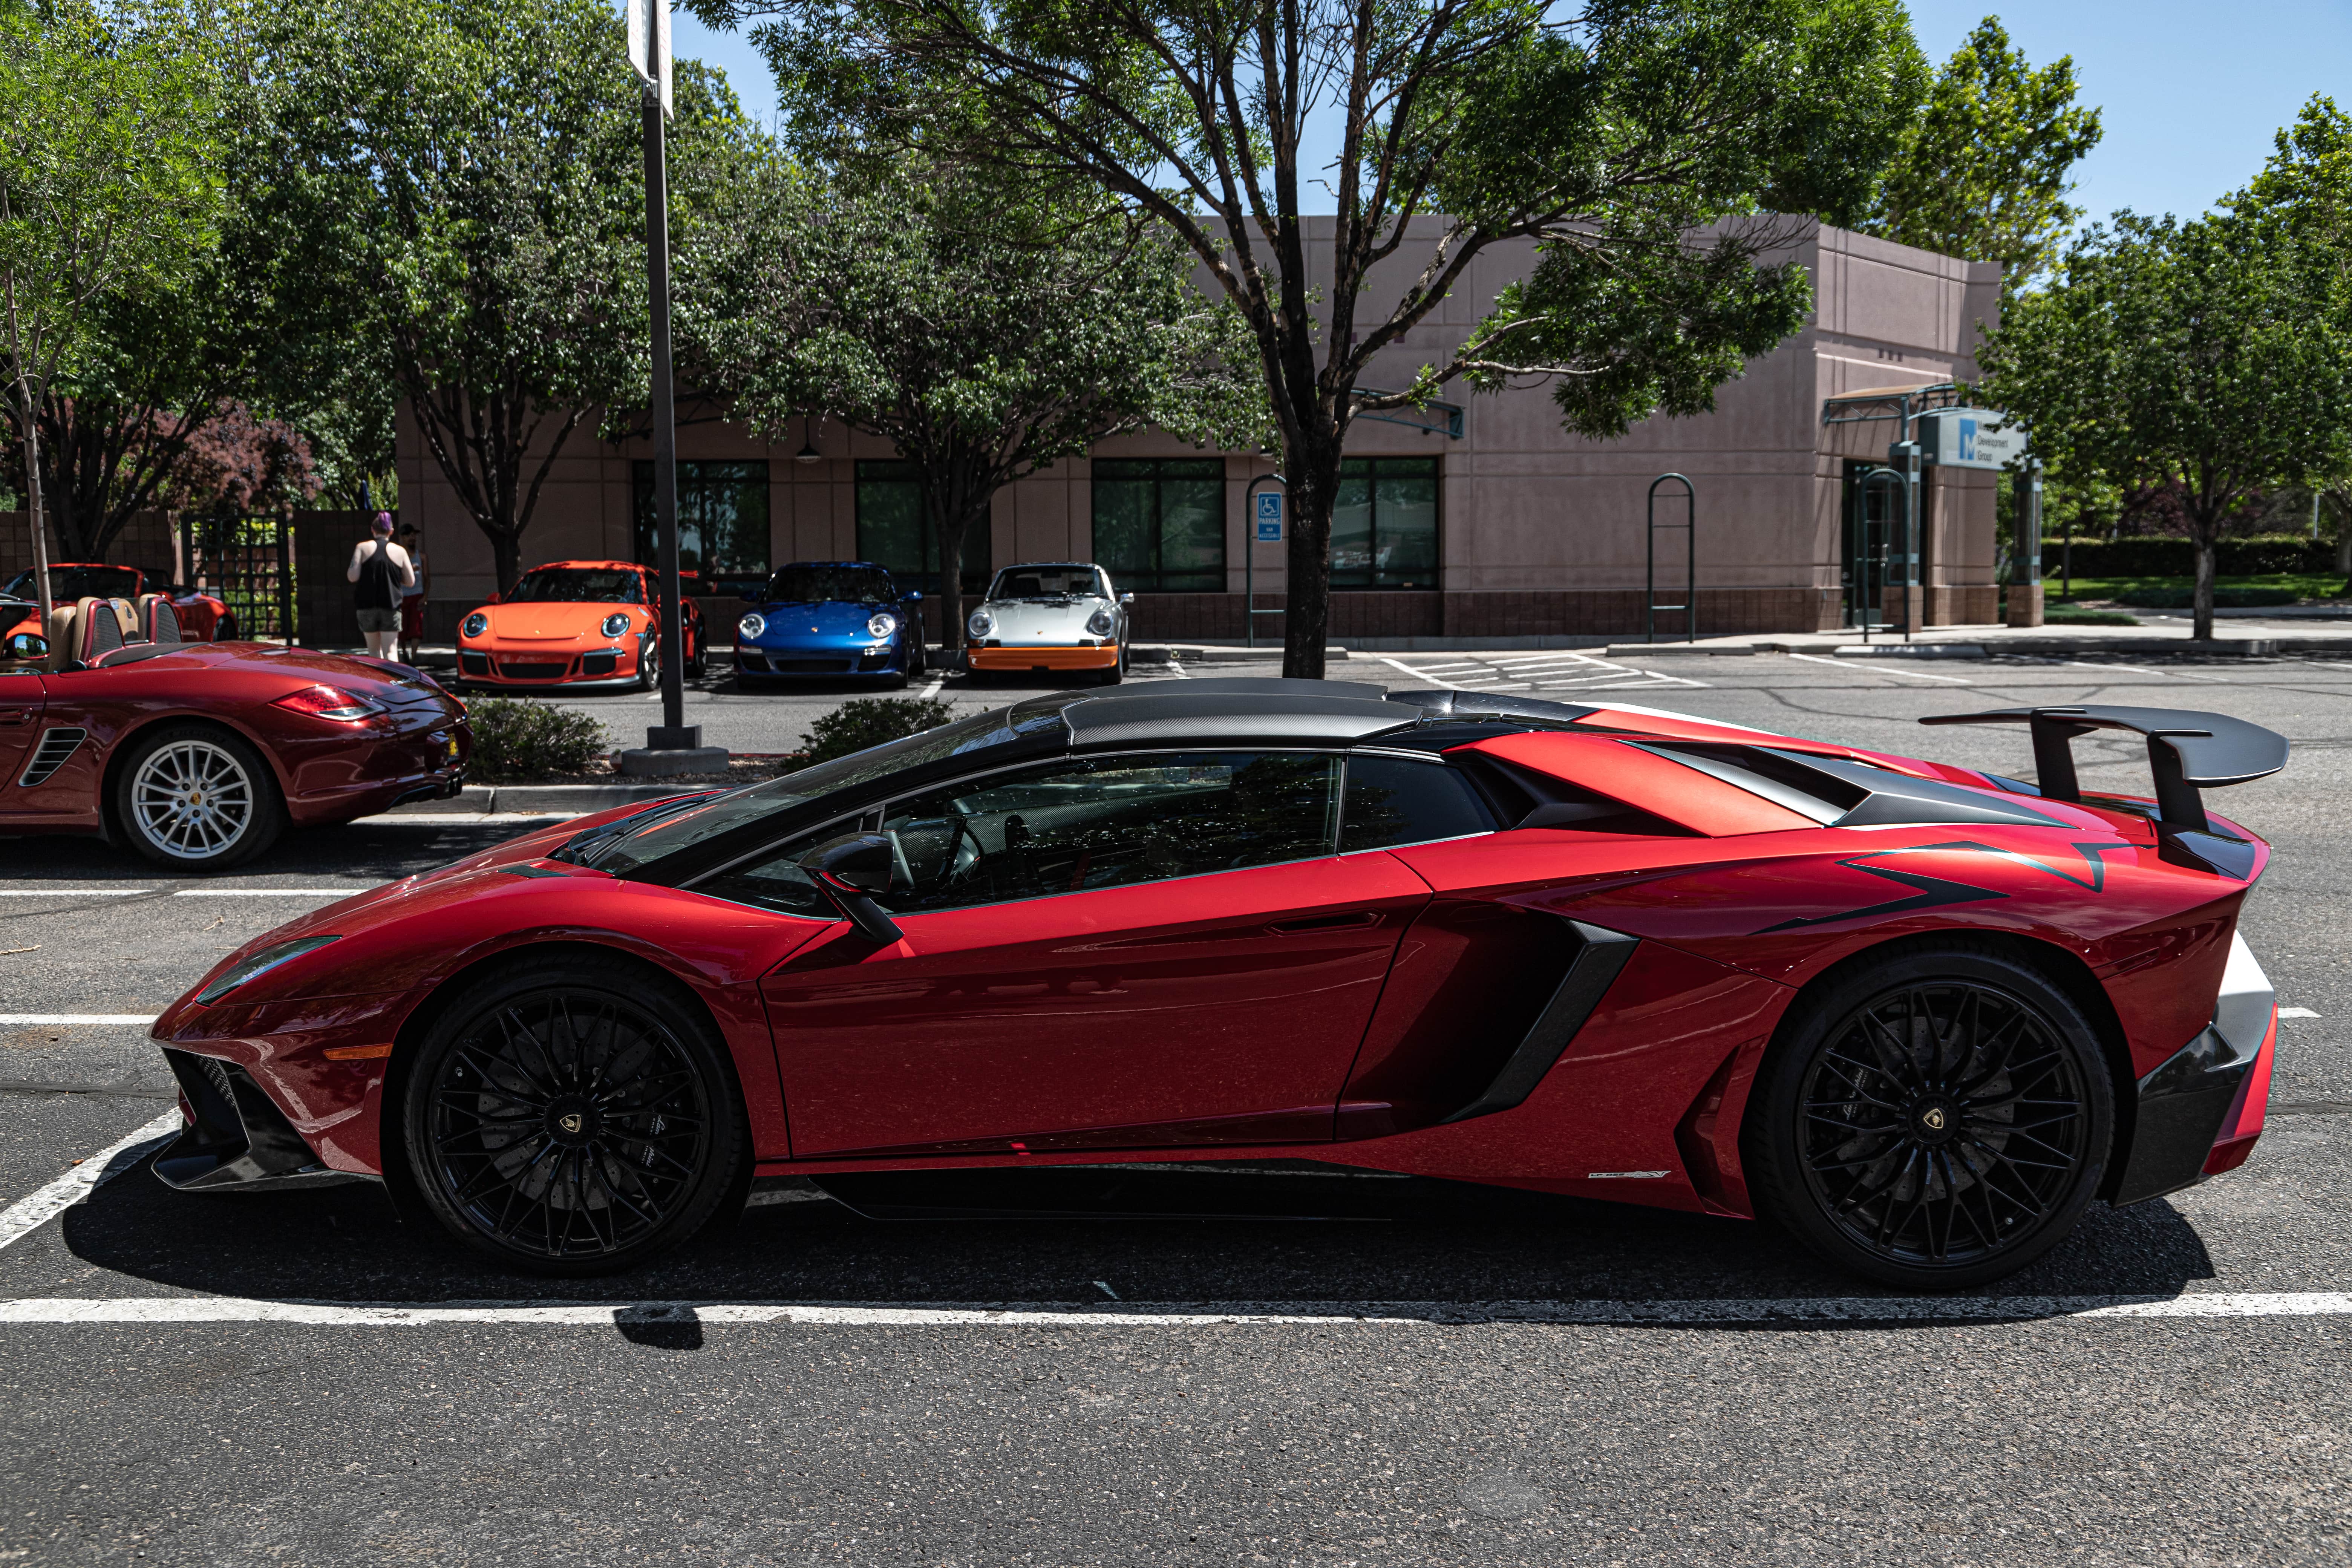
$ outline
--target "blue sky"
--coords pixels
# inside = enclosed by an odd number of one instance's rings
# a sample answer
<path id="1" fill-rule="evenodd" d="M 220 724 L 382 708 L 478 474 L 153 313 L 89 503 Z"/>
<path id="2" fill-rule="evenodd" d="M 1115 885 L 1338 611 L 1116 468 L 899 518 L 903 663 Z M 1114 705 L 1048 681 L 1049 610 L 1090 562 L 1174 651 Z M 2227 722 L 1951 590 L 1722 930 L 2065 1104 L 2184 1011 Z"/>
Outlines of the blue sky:
<path id="1" fill-rule="evenodd" d="M 2242 0 L 2220 7 L 2180 0 L 2042 0 L 2001 9 L 1984 0 L 1909 0 L 1915 31 L 1928 58 L 1940 65 L 1988 12 L 2000 15 L 2013 39 L 2037 67 L 2063 54 L 2074 58 L 2082 101 L 2102 108 L 2105 141 L 2078 169 L 2074 201 L 2096 217 L 2126 205 L 2147 213 L 2195 214 L 2253 175 L 2271 149 L 2273 137 L 2315 90 L 2352 98 L 2352 0 Z M 740 37 L 711 34 L 690 16 L 677 13 L 676 51 L 723 68 L 748 108 L 764 119 L 773 115 L 774 90 L 764 63 Z"/>

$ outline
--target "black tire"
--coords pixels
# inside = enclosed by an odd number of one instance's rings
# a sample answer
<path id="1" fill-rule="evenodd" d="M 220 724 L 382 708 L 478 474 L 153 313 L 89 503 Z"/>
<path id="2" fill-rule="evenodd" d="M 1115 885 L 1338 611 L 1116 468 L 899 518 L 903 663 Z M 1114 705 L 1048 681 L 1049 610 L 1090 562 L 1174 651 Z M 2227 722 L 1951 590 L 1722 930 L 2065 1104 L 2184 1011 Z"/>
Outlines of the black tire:
<path id="1" fill-rule="evenodd" d="M 919 677 L 927 673 L 929 666 L 927 645 L 919 632 L 919 622 L 915 634 L 910 639 L 909 650 L 906 663 L 909 677 Z"/>
<path id="2" fill-rule="evenodd" d="M 2043 973 L 1993 944 L 1955 939 L 1853 965 L 1799 1000 L 1767 1053 L 1743 1126 L 1742 1157 L 1758 1209 L 1830 1262 L 1887 1284 L 1910 1289 L 1959 1289 L 2003 1278 L 2042 1256 L 2068 1236 L 2104 1180 L 2114 1130 L 2113 1084 L 2095 1029 L 2074 1001 Z"/>
<path id="3" fill-rule="evenodd" d="M 1122 683 L 1126 676 L 1129 660 L 1128 644 L 1122 642 L 1119 646 L 1118 658 L 1111 668 L 1097 677 L 1097 683 L 1106 686 L 1115 686 Z"/>
<path id="4" fill-rule="evenodd" d="M 464 1245 L 511 1267 L 542 1274 L 574 1277 L 631 1269 L 697 1235 L 743 1182 L 750 1151 L 745 1114 L 726 1050 L 698 1005 L 676 984 L 577 957 L 533 963 L 477 982 L 444 1007 L 405 1075 L 404 1148 L 414 1191 L 435 1218 Z"/>
<path id="5" fill-rule="evenodd" d="M 638 676 L 635 689 L 640 692 L 650 692 L 656 689 L 660 678 L 659 664 L 659 642 L 657 637 L 646 639 L 641 647 Z"/>
<path id="6" fill-rule="evenodd" d="M 228 642 L 236 640 L 236 626 L 234 616 L 224 616 L 215 625 L 211 641 L 219 642 Z"/>
<path id="7" fill-rule="evenodd" d="M 274 772 L 257 748 L 229 731 L 199 722 L 161 725 L 138 734 L 116 768 L 112 790 L 115 818 L 129 844 L 152 862 L 184 872 L 209 874 L 228 870 L 266 852 L 284 831 L 288 817 Z"/>

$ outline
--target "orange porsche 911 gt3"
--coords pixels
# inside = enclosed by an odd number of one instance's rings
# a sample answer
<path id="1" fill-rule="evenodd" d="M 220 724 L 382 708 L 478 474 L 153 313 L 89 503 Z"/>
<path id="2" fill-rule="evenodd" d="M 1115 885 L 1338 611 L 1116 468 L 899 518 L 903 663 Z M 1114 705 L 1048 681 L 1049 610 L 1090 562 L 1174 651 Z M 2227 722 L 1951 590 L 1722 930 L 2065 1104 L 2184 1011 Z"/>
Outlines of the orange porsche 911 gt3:
<path id="1" fill-rule="evenodd" d="M 658 578 L 653 571 L 636 563 L 613 561 L 572 561 L 542 564 L 525 573 L 513 588 L 465 616 L 458 627 L 458 676 L 465 684 L 487 688 L 652 690 L 659 679 Z M 706 664 L 700 612 L 689 588 L 682 602 L 681 629 L 685 674 L 699 677 Z"/>

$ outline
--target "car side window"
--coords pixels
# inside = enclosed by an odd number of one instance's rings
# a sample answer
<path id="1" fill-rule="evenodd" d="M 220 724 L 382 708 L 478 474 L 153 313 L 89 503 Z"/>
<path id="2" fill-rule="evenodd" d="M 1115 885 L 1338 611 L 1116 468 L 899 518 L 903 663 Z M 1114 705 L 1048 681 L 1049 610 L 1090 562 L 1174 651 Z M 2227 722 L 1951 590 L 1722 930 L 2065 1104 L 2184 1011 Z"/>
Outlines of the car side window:
<path id="1" fill-rule="evenodd" d="M 1342 853 L 1425 842 L 1492 831 L 1497 825 L 1471 783 L 1461 773 L 1439 761 L 1359 755 L 1349 758 L 1347 765 Z"/>
<path id="2" fill-rule="evenodd" d="M 1332 854 L 1336 838 L 1339 759 L 1306 753 L 1203 752 L 1143 754 L 1063 761 L 949 786 L 889 804 L 881 827 L 898 857 L 891 889 L 878 900 L 893 913 L 907 914 L 1124 886 Z"/>
<path id="3" fill-rule="evenodd" d="M 800 858 L 820 844 L 855 830 L 855 820 L 838 821 L 798 837 L 750 865 L 735 868 L 694 884 L 695 892 L 783 914 L 825 920 L 840 919 L 836 905 L 798 865 Z"/>

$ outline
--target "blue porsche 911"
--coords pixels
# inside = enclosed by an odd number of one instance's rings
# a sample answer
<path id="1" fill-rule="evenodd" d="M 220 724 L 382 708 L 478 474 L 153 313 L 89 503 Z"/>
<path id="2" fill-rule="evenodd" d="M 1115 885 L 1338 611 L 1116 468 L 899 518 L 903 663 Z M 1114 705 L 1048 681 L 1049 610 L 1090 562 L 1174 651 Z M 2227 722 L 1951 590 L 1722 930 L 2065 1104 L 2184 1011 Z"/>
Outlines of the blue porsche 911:
<path id="1" fill-rule="evenodd" d="M 756 605 L 739 621 L 736 665 L 739 687 L 782 677 L 873 677 L 898 688 L 928 665 L 918 593 L 899 591 L 887 568 L 867 563 L 794 563 L 774 571 Z"/>

